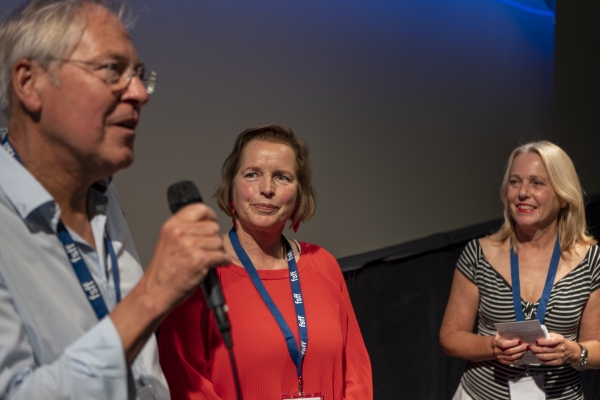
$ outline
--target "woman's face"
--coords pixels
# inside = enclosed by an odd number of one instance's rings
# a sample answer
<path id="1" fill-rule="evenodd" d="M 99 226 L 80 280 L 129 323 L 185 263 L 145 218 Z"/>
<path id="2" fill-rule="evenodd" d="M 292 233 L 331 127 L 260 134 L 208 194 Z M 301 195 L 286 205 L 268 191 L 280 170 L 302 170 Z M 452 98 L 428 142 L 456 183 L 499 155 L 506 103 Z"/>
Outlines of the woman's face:
<path id="1" fill-rule="evenodd" d="M 286 221 L 290 219 L 295 209 L 298 190 L 295 155 L 294 151 L 287 145 L 256 139 L 248 143 L 242 152 L 239 169 L 234 179 L 232 194 L 236 217 L 244 230 L 283 231 Z"/>
<path id="2" fill-rule="evenodd" d="M 512 216 L 516 223 L 517 228 L 529 230 L 543 230 L 557 221 L 560 209 L 566 206 L 566 201 L 559 199 L 550 183 L 545 167 L 539 155 L 534 153 L 522 153 L 515 158 L 511 168 L 507 190 L 508 205 Z"/>

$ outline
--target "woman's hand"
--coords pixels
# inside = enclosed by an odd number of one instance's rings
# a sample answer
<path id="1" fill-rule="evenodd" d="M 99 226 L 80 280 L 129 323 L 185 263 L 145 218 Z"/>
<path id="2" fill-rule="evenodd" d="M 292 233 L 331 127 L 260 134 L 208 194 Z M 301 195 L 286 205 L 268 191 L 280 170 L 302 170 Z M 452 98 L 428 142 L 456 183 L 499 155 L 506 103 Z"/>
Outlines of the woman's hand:
<path id="1" fill-rule="evenodd" d="M 575 364 L 579 362 L 581 351 L 580 346 L 575 342 L 566 339 L 561 335 L 557 333 L 551 332 L 548 338 L 539 339 L 531 346 L 531 350 L 536 357 L 542 362 L 547 365 L 552 365 Z"/>
<path id="2" fill-rule="evenodd" d="M 509 365 L 513 365 L 524 355 L 526 351 L 530 349 L 529 345 L 516 339 L 502 339 L 497 332 L 496 334 L 492 339 L 491 344 L 492 350 L 497 360 L 503 364 Z"/>

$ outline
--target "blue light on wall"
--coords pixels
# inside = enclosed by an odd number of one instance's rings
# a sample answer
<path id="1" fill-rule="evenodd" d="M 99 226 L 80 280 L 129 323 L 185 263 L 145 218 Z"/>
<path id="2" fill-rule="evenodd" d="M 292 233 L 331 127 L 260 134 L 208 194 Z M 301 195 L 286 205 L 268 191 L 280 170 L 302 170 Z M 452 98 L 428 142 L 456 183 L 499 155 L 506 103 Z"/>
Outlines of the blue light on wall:
<path id="1" fill-rule="evenodd" d="M 555 18 L 554 6 L 555 4 L 553 0 L 544 0 L 544 3 L 551 9 L 546 9 L 534 7 L 524 4 L 521 2 L 513 0 L 495 0 L 515 7 L 524 11 L 537 15 L 550 17 Z"/>

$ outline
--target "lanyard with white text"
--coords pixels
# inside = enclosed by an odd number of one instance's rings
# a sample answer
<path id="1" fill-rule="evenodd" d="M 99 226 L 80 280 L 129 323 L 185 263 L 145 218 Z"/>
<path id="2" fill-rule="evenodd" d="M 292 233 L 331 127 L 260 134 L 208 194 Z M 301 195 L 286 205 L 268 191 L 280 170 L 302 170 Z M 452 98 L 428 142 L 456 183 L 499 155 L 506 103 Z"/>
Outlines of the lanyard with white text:
<path id="1" fill-rule="evenodd" d="M 73 268 L 88 299 L 99 319 L 101 319 L 109 313 L 98 287 L 80 253 L 78 248 L 63 223 L 60 220 L 57 225 L 57 235 L 62 243 Z M 111 257 L 112 267 L 117 303 L 120 301 L 120 294 L 118 266 L 116 263 L 116 256 L 111 242 L 108 238 L 108 233 L 105 237 L 106 241 L 107 250 Z"/>
<path id="2" fill-rule="evenodd" d="M 548 273 L 543 291 L 539 304 L 535 319 L 539 320 L 542 325 L 545 316 L 546 310 L 556 275 L 561 254 L 559 236 L 557 235 L 556 241 L 552 255 L 549 268 Z M 515 254 L 511 243 L 510 255 L 511 267 L 512 290 L 513 300 L 516 318 L 517 321 L 525 321 L 525 319 L 521 303 L 520 290 L 519 267 L 518 255 Z"/>
<path id="3" fill-rule="evenodd" d="M 6 135 L 3 139 L 1 143 L 1 145 L 7 153 L 18 161 L 22 164 L 22 162 L 19 157 L 10 143 L 8 139 L 8 135 Z"/>
<path id="4" fill-rule="evenodd" d="M 62 244 L 79 280 L 82 287 L 99 320 L 108 314 L 108 310 L 102 297 L 100 291 L 71 236 L 60 219 L 57 225 L 57 235 Z M 116 254 L 111 241 L 106 230 L 104 237 L 106 248 L 111 259 L 116 298 L 117 304 L 121 300 L 120 285 L 120 279 Z M 8 134 L 2 141 L 1 145 L 9 155 L 13 156 L 16 160 L 21 161 L 16 152 L 8 140 Z"/>
<path id="5" fill-rule="evenodd" d="M 283 334 L 291 357 L 296 366 L 299 382 L 299 391 L 302 391 L 302 361 L 307 349 L 308 339 L 308 333 L 304 306 L 300 284 L 298 270 L 292 249 L 287 240 L 282 235 L 282 240 L 285 246 L 292 292 L 297 319 L 300 338 L 301 349 L 299 350 L 294 336 L 281 313 L 267 291 L 258 274 L 252 262 L 241 245 L 237 234 L 233 228 L 229 231 L 229 237 L 236 253 L 250 277 L 251 280 L 278 324 Z"/>

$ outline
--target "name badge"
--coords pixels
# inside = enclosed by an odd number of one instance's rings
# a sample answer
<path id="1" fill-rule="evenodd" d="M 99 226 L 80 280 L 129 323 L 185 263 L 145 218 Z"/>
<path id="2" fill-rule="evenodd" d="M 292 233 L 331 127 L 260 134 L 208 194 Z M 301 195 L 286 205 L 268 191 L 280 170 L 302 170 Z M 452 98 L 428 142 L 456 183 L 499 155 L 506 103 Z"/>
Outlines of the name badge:
<path id="1" fill-rule="evenodd" d="M 288 399 L 303 400 L 311 399 L 312 400 L 324 400 L 324 398 L 321 393 L 311 393 L 287 394 L 287 393 L 282 395 L 281 399 L 284 400 Z"/>
<path id="2" fill-rule="evenodd" d="M 510 397 L 511 400 L 546 400 L 544 375 L 540 373 L 527 375 L 520 375 L 508 377 L 508 382 Z"/>

